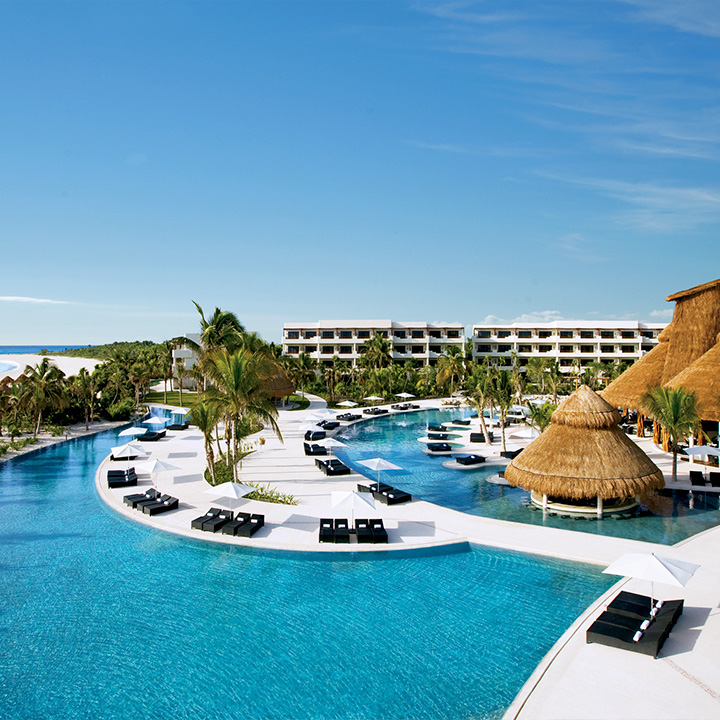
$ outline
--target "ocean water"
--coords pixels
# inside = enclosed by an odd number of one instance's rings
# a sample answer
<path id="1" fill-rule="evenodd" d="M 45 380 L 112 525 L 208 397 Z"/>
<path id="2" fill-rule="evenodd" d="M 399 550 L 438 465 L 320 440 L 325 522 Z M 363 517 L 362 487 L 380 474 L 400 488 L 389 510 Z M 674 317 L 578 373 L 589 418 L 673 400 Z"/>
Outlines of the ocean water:
<path id="1" fill-rule="evenodd" d="M 39 354 L 42 350 L 53 351 L 61 351 L 67 349 L 74 349 L 88 347 L 85 345 L 0 345 L 0 354 Z"/>
<path id="2" fill-rule="evenodd" d="M 336 449 L 335 455 L 358 472 L 377 478 L 357 461 L 380 456 L 400 466 L 404 470 L 383 472 L 382 480 L 424 500 L 467 513 L 522 523 L 547 526 L 671 545 L 705 530 L 720 524 L 717 493 L 696 493 L 691 508 L 687 492 L 653 496 L 643 505 L 639 516 L 627 518 L 582 519 L 547 516 L 530 505 L 528 492 L 523 489 L 488 483 L 485 477 L 497 473 L 498 467 L 480 465 L 470 470 L 457 470 L 445 468 L 442 463 L 450 457 L 433 457 L 423 453 L 424 446 L 417 439 L 426 434 L 427 423 L 439 423 L 468 414 L 458 410 L 443 410 L 384 416 L 354 425 L 340 431 L 336 437 L 346 443 L 346 447 Z"/>
<path id="3" fill-rule="evenodd" d="M 486 548 L 461 546 L 460 551 L 361 555 L 297 554 L 228 547 L 181 538 L 132 522 L 101 503 L 94 488 L 94 470 L 118 439 L 117 430 L 55 446 L 2 464 L 0 475 L 0 718 L 59 720 L 102 717 L 111 720 L 156 718 L 280 720 L 500 718 L 537 663 L 578 614 L 615 581 L 596 567 Z"/>

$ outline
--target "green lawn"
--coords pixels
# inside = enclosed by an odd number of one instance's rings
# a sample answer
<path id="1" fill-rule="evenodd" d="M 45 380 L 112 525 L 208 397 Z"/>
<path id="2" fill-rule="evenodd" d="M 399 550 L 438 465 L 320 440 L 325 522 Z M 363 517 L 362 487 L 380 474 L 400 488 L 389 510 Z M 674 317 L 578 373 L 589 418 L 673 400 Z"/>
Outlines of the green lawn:
<path id="1" fill-rule="evenodd" d="M 189 391 L 183 390 L 182 397 L 182 407 L 189 408 L 197 401 L 197 393 Z M 163 392 L 149 391 L 145 397 L 143 402 L 148 403 L 165 403 Z M 178 391 L 168 391 L 167 396 L 167 404 L 180 407 L 180 399 Z"/>

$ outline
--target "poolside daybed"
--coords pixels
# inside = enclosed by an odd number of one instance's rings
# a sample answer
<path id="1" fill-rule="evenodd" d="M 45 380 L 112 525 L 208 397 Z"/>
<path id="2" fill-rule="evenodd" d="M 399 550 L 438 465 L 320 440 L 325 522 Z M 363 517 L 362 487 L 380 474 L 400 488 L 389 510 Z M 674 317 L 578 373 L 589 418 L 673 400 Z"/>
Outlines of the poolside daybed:
<path id="1" fill-rule="evenodd" d="M 258 514 L 252 514 L 249 520 L 241 524 L 237 529 L 235 535 L 245 537 L 252 537 L 260 528 L 264 526 L 265 519 L 264 515 Z"/>
<path id="2" fill-rule="evenodd" d="M 473 454 L 469 455 L 461 455 L 455 456 L 456 462 L 462 465 L 468 466 L 477 464 L 485 462 L 485 457 L 478 455 Z"/>
<path id="3" fill-rule="evenodd" d="M 150 488 L 144 493 L 138 493 L 124 496 L 123 501 L 126 505 L 135 509 L 138 502 L 145 500 L 156 500 L 161 494 L 154 488 Z"/>
<path id="4" fill-rule="evenodd" d="M 115 488 L 136 486 L 138 478 L 134 466 L 126 469 L 112 469 L 107 471 L 107 483 L 109 488 Z"/>
<path id="5" fill-rule="evenodd" d="M 221 508 L 210 508 L 206 514 L 191 521 L 191 528 L 194 529 L 202 530 L 205 522 L 210 520 L 218 516 L 221 511 Z"/>
<path id="6" fill-rule="evenodd" d="M 412 497 L 410 494 L 404 491 L 393 488 L 389 488 L 381 491 L 377 491 L 373 492 L 373 497 L 383 503 L 383 504 L 390 505 L 398 504 L 411 501 Z"/>
<path id="7" fill-rule="evenodd" d="M 138 510 L 142 505 L 142 510 L 144 514 L 153 515 L 163 513 L 172 510 L 177 509 L 179 505 L 179 499 L 169 495 L 163 495 L 154 502 L 140 502 L 136 507 Z"/>
<path id="8" fill-rule="evenodd" d="M 221 534 L 236 536 L 240 527 L 245 523 L 249 522 L 252 514 L 243 512 L 237 512 L 234 519 L 222 526 Z"/>

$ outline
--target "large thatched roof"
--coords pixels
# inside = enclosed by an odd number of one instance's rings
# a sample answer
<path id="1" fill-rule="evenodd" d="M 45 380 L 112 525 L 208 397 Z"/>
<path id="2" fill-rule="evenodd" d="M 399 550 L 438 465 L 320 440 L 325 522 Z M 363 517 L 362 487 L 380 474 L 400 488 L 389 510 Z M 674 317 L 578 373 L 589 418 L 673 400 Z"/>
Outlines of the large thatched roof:
<path id="1" fill-rule="evenodd" d="M 284 370 L 278 370 L 278 372 L 271 378 L 267 382 L 266 389 L 270 397 L 277 398 L 288 396 L 292 394 L 295 390 L 294 384 Z"/>
<path id="2" fill-rule="evenodd" d="M 719 342 L 693 363 L 678 374 L 667 383 L 668 387 L 676 388 L 682 386 L 685 390 L 694 392 L 698 399 L 698 413 L 701 419 L 720 422 L 720 342 Z"/>
<path id="3" fill-rule="evenodd" d="M 640 448 L 621 431 L 617 424 L 620 419 L 617 410 L 586 386 L 582 386 L 563 402 L 553 414 L 550 427 L 536 439 L 512 461 L 505 471 L 505 477 L 509 483 L 551 497 L 578 500 L 600 498 L 604 499 L 633 497 L 664 487 L 663 474 Z"/>
<path id="4" fill-rule="evenodd" d="M 660 385 L 669 344 L 664 340 L 637 361 L 614 380 L 601 392 L 602 397 L 613 406 L 639 410 L 639 399 L 648 388 Z"/>
<path id="5" fill-rule="evenodd" d="M 661 380 L 661 384 L 667 383 L 716 344 L 720 326 L 720 279 L 667 296 L 666 300 L 676 302 L 672 323 L 667 329 L 669 345 Z"/>

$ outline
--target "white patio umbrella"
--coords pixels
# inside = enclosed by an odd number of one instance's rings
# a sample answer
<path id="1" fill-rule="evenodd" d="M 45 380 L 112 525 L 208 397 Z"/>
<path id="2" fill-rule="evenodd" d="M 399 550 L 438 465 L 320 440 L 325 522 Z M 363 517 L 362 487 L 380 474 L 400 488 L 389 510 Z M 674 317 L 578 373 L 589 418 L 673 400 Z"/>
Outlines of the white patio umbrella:
<path id="1" fill-rule="evenodd" d="M 378 489 L 380 485 L 380 474 L 381 470 L 401 470 L 402 468 L 380 457 L 358 461 L 358 462 L 369 469 L 377 471 L 378 475 Z"/>
<path id="2" fill-rule="evenodd" d="M 365 400 L 374 402 L 381 401 L 385 398 L 377 396 L 372 395 L 374 396 L 368 396 L 364 398 Z"/>
<path id="3" fill-rule="evenodd" d="M 335 491 L 331 493 L 332 498 L 331 501 L 332 507 L 340 511 L 351 513 L 351 525 L 354 526 L 354 513 L 367 512 L 368 508 L 375 510 L 375 503 L 373 495 L 370 493 L 350 491 Z"/>
<path id="4" fill-rule="evenodd" d="M 232 509 L 238 504 L 240 499 L 246 495 L 256 490 L 256 488 L 235 482 L 225 482 L 220 485 L 214 486 L 204 492 L 211 495 L 218 501 L 228 505 Z"/>
<path id="5" fill-rule="evenodd" d="M 181 469 L 179 467 L 158 459 L 152 459 L 154 460 L 145 461 L 141 463 L 138 463 L 136 467 L 141 470 L 150 474 L 153 485 L 157 486 L 157 476 L 160 472 L 164 472 Z"/>
<path id="6" fill-rule="evenodd" d="M 121 431 L 117 436 L 135 436 L 145 434 L 148 429 L 137 426 L 133 426 Z"/>
<path id="7" fill-rule="evenodd" d="M 325 428 L 315 424 L 309 423 L 304 425 L 301 425 L 299 429 L 306 432 L 308 431 L 317 432 L 325 431 Z"/>
<path id="8" fill-rule="evenodd" d="M 331 455 L 334 448 L 341 447 L 345 447 L 346 444 L 334 438 L 330 437 L 323 440 L 318 441 L 317 445 L 318 444 L 322 446 L 330 449 Z"/>
<path id="9" fill-rule="evenodd" d="M 130 443 L 124 445 L 111 448 L 112 456 L 116 459 L 125 459 L 128 461 L 127 468 L 129 468 L 131 458 L 148 455 L 144 447 Z"/>
<path id="10" fill-rule="evenodd" d="M 313 419 L 316 418 L 320 420 L 332 420 L 336 417 L 336 413 L 328 409 L 324 409 L 324 410 L 314 415 L 313 414 Z"/>
<path id="11" fill-rule="evenodd" d="M 355 407 L 359 404 L 350 400 L 346 400 L 339 403 L 338 402 L 338 406 L 349 408 Z"/>
<path id="12" fill-rule="evenodd" d="M 685 451 L 688 455 L 700 455 L 713 456 L 720 457 L 720 449 L 713 446 L 701 445 L 686 448 Z"/>
<path id="13" fill-rule="evenodd" d="M 397 397 L 401 397 L 407 399 L 413 398 L 415 397 L 413 394 L 405 392 L 401 392 L 396 394 Z"/>
<path id="14" fill-rule="evenodd" d="M 141 422 L 144 424 L 157 425 L 163 425 L 169 421 L 169 418 L 161 417 L 157 416 L 153 416 Z"/>
<path id="15" fill-rule="evenodd" d="M 694 573 L 700 566 L 695 564 L 664 557 L 659 557 L 652 553 L 626 553 L 605 569 L 602 573 L 620 575 L 650 581 L 651 585 L 651 601 L 654 601 L 654 582 L 682 587 L 686 585 Z"/>

